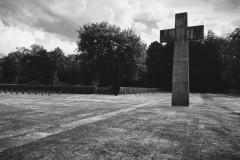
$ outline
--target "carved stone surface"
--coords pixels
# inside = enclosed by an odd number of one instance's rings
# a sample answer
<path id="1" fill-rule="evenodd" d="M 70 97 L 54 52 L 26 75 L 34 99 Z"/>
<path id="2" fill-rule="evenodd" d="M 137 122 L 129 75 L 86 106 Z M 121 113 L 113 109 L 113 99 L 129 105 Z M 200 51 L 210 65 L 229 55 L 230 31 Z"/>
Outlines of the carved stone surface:
<path id="1" fill-rule="evenodd" d="M 195 39 L 199 39 L 203 38 L 204 25 L 199 26 L 189 27 L 188 26 L 187 14 L 186 12 L 184 13 L 180 13 L 175 15 L 175 29 L 171 29 L 163 30 L 160 31 L 160 41 L 163 42 L 174 41 L 174 46 L 173 67 L 172 88 L 172 106 L 189 106 L 189 53 L 188 40 Z"/>

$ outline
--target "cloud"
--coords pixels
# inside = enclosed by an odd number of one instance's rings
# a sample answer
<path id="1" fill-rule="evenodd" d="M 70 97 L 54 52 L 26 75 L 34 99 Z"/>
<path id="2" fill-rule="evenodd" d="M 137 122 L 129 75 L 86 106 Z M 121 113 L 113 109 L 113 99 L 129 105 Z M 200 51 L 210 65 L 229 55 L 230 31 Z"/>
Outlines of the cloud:
<path id="1" fill-rule="evenodd" d="M 41 44 L 46 49 L 49 51 L 53 50 L 57 47 L 61 48 L 65 54 L 69 55 L 70 54 L 74 54 L 77 47 L 76 42 L 73 42 L 66 39 L 60 39 L 57 35 L 49 33 L 45 33 L 37 32 L 37 34 L 35 36 L 36 42 L 37 44 Z"/>
<path id="2" fill-rule="evenodd" d="M 205 0 L 203 1 L 209 5 L 212 5 L 214 8 L 216 12 L 226 12 L 230 11 L 231 12 L 238 10 L 239 10 L 240 5 L 240 1 L 238 0 Z M 239 14 L 239 11 L 238 12 Z"/>
<path id="3" fill-rule="evenodd" d="M 2 0 L 0 3 L 0 12 L 2 16 L 1 19 L 7 19 L 7 20 L 10 24 L 11 25 L 16 26 L 20 28 L 24 28 L 27 27 L 41 29 L 45 31 L 46 32 L 58 34 L 64 36 L 67 38 L 72 39 L 76 38 L 75 33 L 74 33 L 77 28 L 77 25 L 66 17 L 57 15 L 60 12 L 56 12 L 49 7 L 49 6 L 54 5 L 53 1 L 47 1 L 49 2 L 47 5 L 46 1 L 26 0 L 22 0 L 20 4 L 18 0 L 12 0 L 10 1 L 6 0 Z"/>
<path id="4" fill-rule="evenodd" d="M 146 44 L 147 42 L 147 45 L 149 45 L 154 41 L 159 41 L 160 37 L 160 33 L 159 29 L 150 29 L 152 30 L 148 33 L 146 32 L 142 32 L 140 33 L 141 37 Z"/>
<path id="5" fill-rule="evenodd" d="M 30 26 L 36 28 L 38 28 L 50 33 L 55 33 L 66 37 L 72 39 L 76 38 L 75 30 L 80 26 L 88 22 L 93 22 L 108 21 L 112 23 L 116 24 L 124 28 L 132 27 L 134 24 L 134 18 L 142 19 L 147 20 L 157 19 L 158 21 L 162 16 L 166 17 L 169 13 L 169 9 L 162 5 L 161 1 L 157 0 L 134 0 L 130 1 L 126 0 L 100 0 L 70 0 L 72 1 L 64 0 L 59 1 L 57 0 L 52 0 L 48 1 L 40 0 L 42 1 L 34 0 L 21 0 L 20 4 L 18 0 L 1 0 L 0 7 L 1 19 L 5 19 L 7 17 L 8 22 L 13 25 L 18 26 L 22 23 Z"/>
<path id="6" fill-rule="evenodd" d="M 69 49 L 74 46 L 76 47 L 77 34 L 76 30 L 85 23 L 106 21 L 119 26 L 123 29 L 126 28 L 135 28 L 139 33 L 148 29 L 150 33 L 152 28 L 163 17 L 167 17 L 169 13 L 169 9 L 163 6 L 160 0 L 130 0 L 132 1 L 124 0 L 72 0 L 71 1 L 65 0 L 57 1 L 59 0 L 21 0 L 21 4 L 18 0 L 0 0 L 0 19 L 2 19 L 4 23 L 7 22 L 11 27 L 11 29 L 8 28 L 8 33 L 14 34 L 18 36 L 23 36 L 26 41 L 23 45 L 28 44 L 28 41 L 40 43 L 46 45 L 46 48 L 50 48 L 51 44 L 57 44 L 48 38 L 53 38 L 53 39 Z M 151 26 L 146 26 L 147 22 L 153 22 Z M 21 30 L 24 30 L 26 35 L 21 34 Z M 17 45 L 15 42 L 11 45 Z M 62 44 L 66 42 L 66 46 Z M 139 19 L 136 22 L 135 19 Z M 71 51 L 75 49 L 72 48 Z M 29 38 L 29 40 L 25 39 Z"/>
<path id="7" fill-rule="evenodd" d="M 76 31 L 81 26 L 89 22 L 96 22 L 107 21 L 123 28 L 132 28 L 143 37 L 143 38 L 148 44 L 155 40 L 159 40 L 159 30 L 163 29 L 174 28 L 175 20 L 175 13 L 184 12 L 188 11 L 189 25 L 205 25 L 205 29 L 213 29 L 215 32 L 220 34 L 232 31 L 236 24 L 239 23 L 240 5 L 240 0 L 198 0 L 196 1 L 190 0 L 107 0 L 50 0 L 0 0 L 1 35 L 0 40 L 2 48 L 0 48 L 0 52 L 7 51 L 15 47 L 22 47 L 16 45 L 21 45 L 25 46 L 32 42 L 34 43 L 38 43 L 48 49 L 53 49 L 58 46 L 64 50 L 68 54 L 72 53 L 76 47 L 76 43 L 78 34 Z M 14 34 L 17 38 L 12 38 Z M 7 38 L 8 43 L 5 42 Z"/>
<path id="8" fill-rule="evenodd" d="M 139 22 L 135 22 L 133 26 L 133 29 L 138 32 L 139 32 L 143 31 L 147 29 L 147 25 L 144 23 Z"/>
<path id="9" fill-rule="evenodd" d="M 35 42 L 34 38 L 32 34 L 26 30 L 22 29 L 20 29 L 10 26 L 9 27 L 4 25 L 4 22 L 3 24 L 1 20 L 0 23 L 0 36 L 1 34 L 0 43 L 1 52 L 6 53 L 8 53 L 12 51 L 16 50 L 16 47 L 21 47 L 23 46 L 28 47 L 33 44 L 35 43 Z"/>
<path id="10" fill-rule="evenodd" d="M 12 26 L 5 26 L 3 22 L 1 20 L 0 22 L 0 36 L 1 34 L 0 43 L 1 53 L 6 54 L 16 50 L 17 47 L 24 47 L 29 48 L 31 45 L 36 43 L 45 46 L 43 47 L 49 51 L 50 51 L 57 47 L 59 47 L 67 54 L 73 54 L 76 48 L 77 48 L 76 43 L 63 38 L 64 39 L 60 39 L 56 34 L 48 33 L 44 32 L 40 30 L 33 29 L 30 31 L 24 29 L 20 29 L 16 27 Z"/>

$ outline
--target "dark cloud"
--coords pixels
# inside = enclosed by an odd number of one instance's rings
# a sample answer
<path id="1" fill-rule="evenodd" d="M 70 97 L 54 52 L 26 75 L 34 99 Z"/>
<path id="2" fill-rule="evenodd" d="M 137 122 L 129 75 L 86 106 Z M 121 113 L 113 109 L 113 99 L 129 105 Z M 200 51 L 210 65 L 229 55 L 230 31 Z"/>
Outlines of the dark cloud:
<path id="1" fill-rule="evenodd" d="M 240 5 L 240 1 L 238 0 L 227 0 L 227 1 L 230 6 L 230 7 L 234 8 L 238 8 Z"/>
<path id="2" fill-rule="evenodd" d="M 216 12 L 222 12 L 226 11 L 224 12 L 234 11 L 238 10 L 239 11 L 240 4 L 240 0 L 202 0 L 209 5 L 212 5 L 214 8 Z"/>
<path id="3" fill-rule="evenodd" d="M 16 8 L 20 8 L 17 6 L 19 6 L 17 2 L 16 4 L 16 1 L 12 0 L 13 1 L 5 0 L 1 0 L 0 3 L 0 12 L 2 16 L 6 16 L 15 14 L 19 13 L 18 11 L 20 10 Z"/>
<path id="4" fill-rule="evenodd" d="M 43 12 L 54 19 L 56 19 L 56 21 L 50 22 L 47 20 L 43 18 L 40 18 L 32 25 L 36 28 L 40 28 L 47 32 L 52 33 L 54 33 L 68 38 L 71 40 L 75 40 L 77 36 L 77 32 L 76 31 L 78 28 L 79 27 L 77 23 L 65 17 L 59 15 L 55 13 L 51 10 L 47 8 L 42 8 Z"/>
<path id="5" fill-rule="evenodd" d="M 6 27 L 10 27 L 10 24 L 7 22 L 9 21 L 7 21 L 3 19 L 1 20 L 4 26 Z"/>
<path id="6" fill-rule="evenodd" d="M 79 24 L 68 18 L 63 16 L 58 15 L 57 12 L 52 11 L 51 6 L 52 5 L 53 5 L 55 1 L 53 0 L 44 1 L 40 0 L 1 0 L 0 3 L 0 18 L 4 20 L 3 23 L 8 22 L 8 25 L 12 25 L 17 26 L 22 23 L 34 28 L 41 28 L 43 31 L 56 34 L 66 38 L 70 40 L 76 40 L 77 34 L 76 30 L 78 29 L 80 24 Z"/>
<path id="7" fill-rule="evenodd" d="M 76 30 L 77 30 L 79 26 L 71 21 L 65 18 L 61 17 L 61 19 L 59 19 L 59 21 L 52 23 L 54 22 L 50 22 L 43 20 L 41 20 L 33 24 L 35 28 L 40 28 L 47 32 L 52 33 L 54 33 L 65 37 L 71 40 L 75 40 L 77 36 L 77 34 Z"/>
<path id="8" fill-rule="evenodd" d="M 133 18 L 134 22 L 140 22 L 145 24 L 150 28 L 157 28 L 157 26 L 158 28 L 157 23 L 159 20 L 148 19 L 142 18 L 134 18 L 134 20 Z"/>
<path id="9" fill-rule="evenodd" d="M 0 13 L 1 19 L 9 19 L 7 18 L 11 17 L 15 19 L 21 20 L 21 18 L 22 20 L 21 15 L 23 15 L 23 13 L 19 4 L 20 3 L 18 3 L 14 0 L 10 1 L 6 0 L 1 0 L 0 3 Z"/>
<path id="10" fill-rule="evenodd" d="M 159 32 L 154 32 L 159 29 L 170 28 L 174 26 L 175 12 L 179 12 L 186 11 L 190 13 L 195 23 L 200 24 L 208 25 L 215 29 L 221 34 L 221 27 L 224 26 L 226 31 L 230 30 L 234 24 L 234 26 L 240 25 L 238 19 L 233 17 L 239 17 L 240 13 L 240 0 L 157 0 L 70 0 L 0 0 L 0 21 L 8 32 L 4 32 L 7 38 L 10 34 L 16 35 L 15 32 L 19 34 L 23 31 L 26 31 L 26 37 L 33 37 L 33 41 L 38 38 L 50 45 L 50 40 L 52 47 L 54 42 L 65 44 L 66 41 L 70 43 L 76 41 L 78 35 L 76 31 L 79 27 L 88 22 L 98 22 L 106 20 L 121 27 L 122 28 L 135 27 L 142 33 L 149 42 L 156 37 L 159 36 Z"/>

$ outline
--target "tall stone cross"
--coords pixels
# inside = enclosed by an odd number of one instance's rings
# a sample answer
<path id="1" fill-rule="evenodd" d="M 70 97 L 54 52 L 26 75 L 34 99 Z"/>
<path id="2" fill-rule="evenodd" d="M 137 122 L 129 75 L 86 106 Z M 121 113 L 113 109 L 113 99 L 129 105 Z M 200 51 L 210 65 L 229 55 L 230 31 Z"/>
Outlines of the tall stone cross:
<path id="1" fill-rule="evenodd" d="M 204 26 L 202 25 L 198 26 L 188 27 L 187 12 L 183 13 L 180 13 L 175 15 L 175 29 L 171 29 L 163 30 L 160 31 L 160 40 L 161 42 L 165 42 L 174 41 L 174 48 L 173 65 L 172 86 L 172 106 L 189 106 L 189 53 L 188 40 L 198 39 L 202 39 L 204 35 L 203 33 L 204 31 Z"/>

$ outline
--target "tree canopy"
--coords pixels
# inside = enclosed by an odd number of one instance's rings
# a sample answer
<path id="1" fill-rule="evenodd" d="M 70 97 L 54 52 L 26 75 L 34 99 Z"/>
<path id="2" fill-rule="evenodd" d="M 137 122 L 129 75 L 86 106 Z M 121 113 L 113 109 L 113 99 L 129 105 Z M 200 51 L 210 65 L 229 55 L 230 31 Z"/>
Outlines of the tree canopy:
<path id="1" fill-rule="evenodd" d="M 222 52 L 222 59 L 227 68 L 223 73 L 222 78 L 223 76 L 223 80 L 227 82 L 230 88 L 240 88 L 240 28 L 236 28 L 227 38 L 227 40 L 225 44 L 222 47 L 221 54 Z"/>
<path id="2" fill-rule="evenodd" d="M 146 45 L 141 40 L 140 36 L 135 33 L 132 29 L 121 30 L 118 26 L 112 25 L 107 22 L 103 22 L 99 23 L 90 23 L 86 24 L 78 30 L 79 35 L 78 37 L 79 39 L 77 43 L 79 52 L 81 52 L 84 65 L 87 73 L 91 74 L 91 79 L 99 82 L 102 86 L 110 85 L 112 82 L 112 76 L 115 71 L 113 67 L 114 59 L 119 58 L 120 60 L 120 66 L 121 80 L 126 83 L 130 81 L 138 80 L 141 74 L 146 71 L 145 63 L 146 53 Z"/>
<path id="3" fill-rule="evenodd" d="M 156 41 L 152 43 L 151 43 L 148 49 L 147 50 L 147 57 L 146 61 L 147 69 L 148 71 L 146 75 L 147 77 L 147 85 L 150 87 L 169 89 L 171 89 L 172 77 L 173 54 L 173 43 L 169 43 L 165 45 L 163 45 L 160 43 Z"/>

